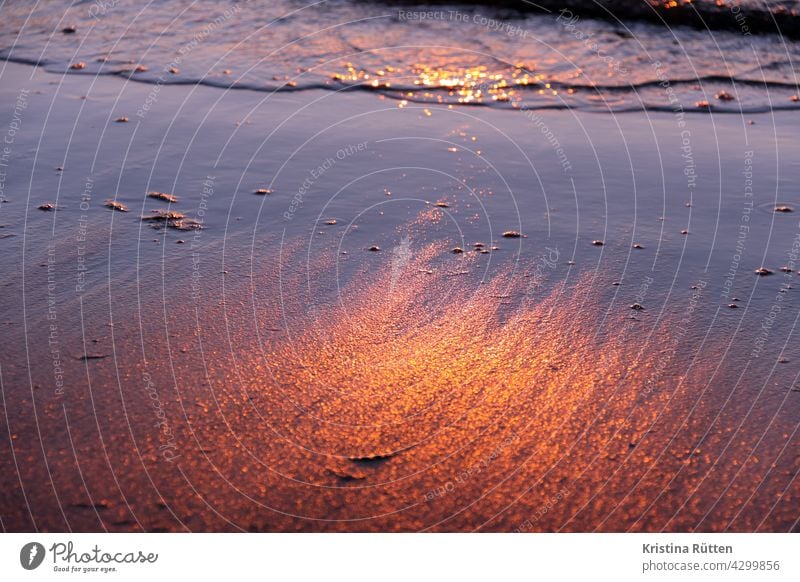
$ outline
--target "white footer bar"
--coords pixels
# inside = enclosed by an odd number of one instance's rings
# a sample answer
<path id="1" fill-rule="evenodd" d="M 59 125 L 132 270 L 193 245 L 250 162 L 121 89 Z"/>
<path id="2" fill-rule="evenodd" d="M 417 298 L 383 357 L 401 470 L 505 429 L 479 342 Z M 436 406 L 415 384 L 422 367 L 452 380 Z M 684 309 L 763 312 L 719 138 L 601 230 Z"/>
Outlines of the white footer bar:
<path id="1" fill-rule="evenodd" d="M 0 534 L 0 580 L 165 580 L 173 576 L 196 576 L 201 580 L 318 580 L 328 582 L 447 580 L 465 581 L 546 580 L 628 580 L 767 581 L 800 580 L 800 536 L 789 534 L 41 534 Z"/>

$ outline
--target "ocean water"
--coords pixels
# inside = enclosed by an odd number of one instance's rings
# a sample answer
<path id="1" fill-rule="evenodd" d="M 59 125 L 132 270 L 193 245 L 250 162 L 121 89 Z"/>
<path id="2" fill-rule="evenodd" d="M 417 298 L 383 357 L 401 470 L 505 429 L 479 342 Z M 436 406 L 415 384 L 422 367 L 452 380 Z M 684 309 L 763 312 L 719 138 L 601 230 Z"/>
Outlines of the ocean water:
<path id="1" fill-rule="evenodd" d="M 347 1 L 303 2 L 293 0 L 218 2 L 208 0 L 140 3 L 128 0 L 96 0 L 79 2 L 5 2 L 0 10 L 0 58 L 40 64 L 53 72 L 128 75 L 136 80 L 160 84 L 195 83 L 272 92 L 288 92 L 322 88 L 332 91 L 365 90 L 406 101 L 533 109 L 570 108 L 603 112 L 662 110 L 757 112 L 800 107 L 794 62 L 797 58 L 797 2 L 669 2 L 656 6 L 643 2 L 605 1 L 601 11 L 595 2 L 541 3 L 539 11 L 519 11 L 533 6 L 523 1 L 490 5 L 435 2 L 431 4 Z"/>

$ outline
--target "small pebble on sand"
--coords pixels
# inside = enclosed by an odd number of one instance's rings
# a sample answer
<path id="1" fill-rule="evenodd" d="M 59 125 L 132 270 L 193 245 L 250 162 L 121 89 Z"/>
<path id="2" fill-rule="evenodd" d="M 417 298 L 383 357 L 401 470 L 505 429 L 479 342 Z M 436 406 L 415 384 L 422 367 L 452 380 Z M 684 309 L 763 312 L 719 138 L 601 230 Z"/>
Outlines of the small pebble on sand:
<path id="1" fill-rule="evenodd" d="M 523 235 L 520 232 L 511 230 L 512 231 L 507 231 L 503 232 L 502 236 L 506 238 L 519 238 Z"/>
<path id="2" fill-rule="evenodd" d="M 109 208 L 116 211 L 123 212 L 128 212 L 128 208 L 123 204 L 110 199 L 105 201 L 104 205 Z"/>
<path id="3" fill-rule="evenodd" d="M 603 246 L 604 244 L 604 242 L 603 241 L 598 239 L 599 240 L 593 240 L 591 244 L 595 246 Z"/>
<path id="4" fill-rule="evenodd" d="M 55 205 L 51 203 L 45 203 L 38 206 L 39 211 L 40 210 L 45 211 L 51 211 L 55 209 Z"/>
<path id="5" fill-rule="evenodd" d="M 756 268 L 755 273 L 760 276 L 767 276 L 773 274 L 773 271 L 764 267 L 761 267 L 757 269 Z"/>
<path id="6" fill-rule="evenodd" d="M 167 202 L 172 203 L 178 203 L 178 198 L 174 195 L 169 193 L 154 191 L 150 191 L 152 192 L 148 192 L 148 197 Z"/>
<path id="7" fill-rule="evenodd" d="M 203 228 L 202 222 L 186 217 L 180 213 L 172 211 L 158 211 L 153 214 L 148 216 L 142 216 L 140 220 L 154 223 L 153 226 L 157 228 L 163 225 L 169 228 L 182 231 L 199 230 Z"/>

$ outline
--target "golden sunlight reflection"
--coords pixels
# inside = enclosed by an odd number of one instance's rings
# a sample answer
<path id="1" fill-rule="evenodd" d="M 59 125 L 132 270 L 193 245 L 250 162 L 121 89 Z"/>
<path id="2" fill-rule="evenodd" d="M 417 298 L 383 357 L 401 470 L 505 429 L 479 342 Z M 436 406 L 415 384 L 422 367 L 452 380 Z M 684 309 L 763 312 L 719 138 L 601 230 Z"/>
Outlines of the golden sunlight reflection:
<path id="1" fill-rule="evenodd" d="M 235 423 L 238 455 L 210 454 L 214 468 L 254 495 L 268 495 L 272 508 L 303 517 L 311 529 L 401 530 L 474 528 L 554 530 L 606 529 L 688 527 L 705 501 L 693 497 L 675 514 L 694 484 L 724 482 L 734 467 L 713 464 L 713 450 L 722 440 L 713 434 L 698 448 L 700 425 L 687 421 L 686 410 L 704 388 L 716 360 L 700 357 L 686 373 L 687 324 L 667 315 L 660 321 L 622 305 L 611 307 L 601 289 L 612 288 L 592 275 L 565 281 L 555 270 L 544 276 L 535 263 L 511 265 L 477 281 L 483 254 L 469 251 L 453 255 L 450 243 L 414 244 L 408 236 L 395 248 L 366 254 L 363 268 L 346 280 L 334 281 L 335 252 L 322 253 L 308 266 L 305 252 L 294 253 L 282 264 L 279 287 L 272 276 L 252 285 L 254 304 L 226 311 L 227 325 L 241 331 L 256 323 L 260 344 L 244 350 L 251 332 L 235 337 L 237 370 L 217 380 L 220 418 Z M 190 420 L 200 440 L 220 438 L 208 426 L 217 422 L 207 411 Z M 736 483 L 707 526 L 723 523 L 737 496 L 748 494 Z M 543 505 L 556 498 L 563 500 L 541 513 Z M 680 473 L 680 488 L 669 485 Z M 230 370 L 223 360 L 213 369 Z"/>
<path id="2" fill-rule="evenodd" d="M 396 89 L 409 98 L 416 95 L 430 101 L 445 102 L 444 95 L 425 91 L 446 91 L 448 97 L 462 104 L 476 104 L 492 102 L 518 102 L 521 98 L 516 88 L 530 86 L 539 87 L 539 94 L 558 95 L 558 91 L 552 87 L 544 74 L 533 73 L 535 66 L 522 64 L 491 70 L 485 66 L 477 66 L 466 68 L 442 66 L 418 63 L 413 65 L 407 70 L 390 67 L 371 72 L 347 62 L 343 64 L 344 72 L 333 74 L 333 79 L 342 83 L 359 85 L 369 88 L 384 90 Z M 413 86 L 415 92 L 409 92 L 400 88 Z"/>

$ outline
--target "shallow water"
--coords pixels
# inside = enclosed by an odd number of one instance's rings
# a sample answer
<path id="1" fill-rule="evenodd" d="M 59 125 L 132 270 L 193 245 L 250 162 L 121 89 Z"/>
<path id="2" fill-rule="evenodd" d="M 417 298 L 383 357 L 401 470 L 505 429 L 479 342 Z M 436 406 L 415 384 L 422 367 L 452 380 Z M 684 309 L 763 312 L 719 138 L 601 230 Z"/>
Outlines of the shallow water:
<path id="1" fill-rule="evenodd" d="M 481 105 L 503 108 L 571 108 L 601 112 L 638 110 L 737 111 L 755 112 L 797 108 L 796 42 L 754 24 L 777 17 L 795 18 L 795 2 L 683 3 L 685 14 L 669 23 L 700 13 L 708 27 L 724 20 L 728 29 L 711 31 L 678 25 L 667 27 L 642 21 L 641 3 L 610 2 L 615 19 L 603 21 L 588 18 L 593 2 L 547 7 L 548 13 L 529 14 L 477 5 L 465 7 L 440 2 L 433 6 L 364 2 L 327 2 L 310 5 L 290 0 L 221 3 L 202 0 L 146 4 L 125 0 L 98 0 L 70 5 L 59 2 L 39 4 L 32 10 L 28 2 L 6 2 L 0 10 L 0 57 L 40 64 L 54 72 L 119 74 L 155 84 L 196 83 L 256 90 L 290 92 L 321 88 L 333 91 L 364 90 L 414 102 Z M 782 29 L 789 34 L 798 27 L 793 20 Z M 77 27 L 72 35 L 61 32 L 67 26 Z M 69 69 L 78 62 L 86 65 L 80 70 Z M 666 8 L 663 17 L 679 10 Z"/>

